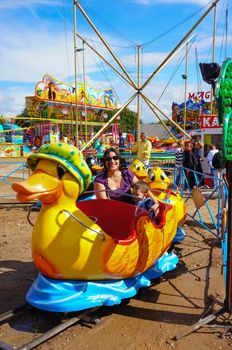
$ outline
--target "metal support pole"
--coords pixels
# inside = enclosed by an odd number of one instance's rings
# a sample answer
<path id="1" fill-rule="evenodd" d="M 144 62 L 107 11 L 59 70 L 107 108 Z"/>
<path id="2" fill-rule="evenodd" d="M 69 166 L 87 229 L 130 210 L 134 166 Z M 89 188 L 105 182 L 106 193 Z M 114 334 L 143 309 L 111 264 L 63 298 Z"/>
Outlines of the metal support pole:
<path id="1" fill-rule="evenodd" d="M 84 41 L 82 42 L 83 46 L 83 76 L 84 92 L 84 109 L 85 125 L 85 139 L 86 143 L 88 139 L 88 135 L 87 120 L 87 116 L 86 99 L 86 82 L 85 65 L 85 54 Z"/>
<path id="2" fill-rule="evenodd" d="M 213 38 L 212 55 L 212 62 L 216 61 L 215 60 L 215 53 L 216 37 L 216 17 L 217 7 L 215 4 L 214 13 L 214 23 L 213 34 Z M 211 84 L 211 93 L 210 97 L 211 95 L 210 104 L 210 113 L 212 117 L 213 114 L 213 100 L 214 98 L 213 93 L 213 89 Z"/>
<path id="3" fill-rule="evenodd" d="M 79 135 L 78 118 L 78 109 L 77 92 L 77 51 L 76 34 L 76 9 L 75 0 L 74 3 L 74 62 L 75 80 L 75 111 L 76 129 L 76 147 L 78 144 Z"/>
<path id="4" fill-rule="evenodd" d="M 74 0 L 75 5 L 77 6 L 86 19 L 93 29 L 104 45 L 113 57 L 122 70 L 129 80 L 135 89 L 137 88 L 135 83 L 123 65 L 106 41 L 95 26 L 84 10 L 80 5 L 78 1 L 76 0 Z"/>
<path id="5" fill-rule="evenodd" d="M 177 140 L 173 133 L 170 130 L 164 122 L 160 117 L 152 106 L 148 99 L 144 97 L 144 100 L 152 111 L 156 116 L 162 124 L 167 131 L 172 137 L 175 141 L 176 143 L 177 141 Z"/>
<path id="6" fill-rule="evenodd" d="M 141 97 L 140 93 L 141 77 L 141 46 L 139 45 L 137 46 L 138 56 L 138 85 L 137 102 L 137 140 L 139 143 L 140 139 L 140 128 L 141 110 Z"/>
<path id="7" fill-rule="evenodd" d="M 104 59 L 104 61 L 108 64 L 126 81 L 136 90 L 136 94 L 131 97 L 128 101 L 110 120 L 83 148 L 83 150 L 90 146 L 105 130 L 110 124 L 119 114 L 133 99 L 138 94 L 138 119 L 140 119 L 140 96 L 147 98 L 153 107 L 166 117 L 177 129 L 184 133 L 186 137 L 190 138 L 190 136 L 177 124 L 170 118 L 159 108 L 153 103 L 141 92 L 149 83 L 152 79 L 171 59 L 186 43 L 186 38 L 188 42 L 191 38 L 187 39 L 193 31 L 202 21 L 209 13 L 219 0 L 215 0 L 207 10 L 188 32 L 161 64 L 140 87 L 140 58 L 138 58 L 138 87 L 115 54 L 103 37 L 94 25 L 77 0 L 74 0 L 74 3 L 79 9 L 93 29 L 100 39 L 104 45 L 113 57 L 122 70 L 126 77 L 125 77 L 114 67 L 108 62 Z M 138 120 L 138 132 L 140 129 L 140 120 Z M 102 59 L 103 57 L 94 50 Z M 140 54 L 138 48 L 138 56 Z M 76 38 L 76 32 L 75 35 Z M 78 120 L 78 118 L 75 119 Z"/>
<path id="8" fill-rule="evenodd" d="M 108 127 L 119 115 L 132 101 L 135 97 L 136 97 L 137 93 L 135 93 L 114 115 L 111 118 L 94 136 L 90 141 L 86 143 L 86 145 L 80 150 L 82 151 L 91 146 L 104 132 Z"/>
<path id="9" fill-rule="evenodd" d="M 121 72 L 115 67 L 102 55 L 91 45 L 83 38 L 80 34 L 76 33 L 76 37 L 77 35 L 85 44 L 86 45 L 95 53 L 109 66 L 126 82 L 132 87 L 135 88 L 134 86 Z"/>
<path id="10" fill-rule="evenodd" d="M 186 45 L 186 57 L 185 74 L 185 88 L 184 105 L 184 120 L 183 129 L 186 130 L 186 121 L 187 107 L 186 102 L 187 104 L 187 90 L 188 74 L 188 42 Z"/>
<path id="11" fill-rule="evenodd" d="M 142 91 L 148 84 L 158 73 L 170 60 L 170 59 L 173 55 L 179 48 L 182 44 L 189 36 L 194 30 L 202 21 L 209 13 L 212 9 L 216 5 L 219 0 L 215 0 L 208 9 L 194 25 L 183 38 L 171 52 L 161 64 L 151 75 L 144 83 L 141 88 Z"/>
<path id="12" fill-rule="evenodd" d="M 191 138 L 188 133 L 187 134 L 185 130 L 184 130 L 176 123 L 163 111 L 148 98 L 145 94 L 141 92 L 141 95 L 144 99 L 149 101 L 152 106 L 156 109 L 170 121 L 174 126 L 188 138 L 191 139 Z"/>

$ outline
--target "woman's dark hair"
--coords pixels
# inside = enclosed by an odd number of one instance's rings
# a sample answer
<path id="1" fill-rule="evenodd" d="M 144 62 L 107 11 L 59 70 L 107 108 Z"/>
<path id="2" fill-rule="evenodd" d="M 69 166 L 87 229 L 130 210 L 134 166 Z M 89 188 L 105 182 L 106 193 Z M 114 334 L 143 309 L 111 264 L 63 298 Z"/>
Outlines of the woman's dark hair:
<path id="1" fill-rule="evenodd" d="M 216 148 L 216 145 L 214 144 L 212 144 L 209 146 L 210 150 L 214 150 L 212 149 Z"/>
<path id="2" fill-rule="evenodd" d="M 110 152 L 114 152 L 116 156 L 117 155 L 119 159 L 119 170 L 122 170 L 123 168 L 123 161 L 121 156 L 118 150 L 112 147 L 107 149 L 106 149 L 104 153 L 102 161 L 103 161 L 104 169 L 107 170 L 106 163 L 106 159 L 109 155 Z"/>

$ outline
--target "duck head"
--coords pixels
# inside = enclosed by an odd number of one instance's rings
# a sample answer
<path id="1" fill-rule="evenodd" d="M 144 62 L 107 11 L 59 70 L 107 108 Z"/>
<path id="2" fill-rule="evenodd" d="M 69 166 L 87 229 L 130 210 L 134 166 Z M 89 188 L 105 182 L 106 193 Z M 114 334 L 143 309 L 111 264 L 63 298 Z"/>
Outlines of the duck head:
<path id="1" fill-rule="evenodd" d="M 96 175 L 102 172 L 103 172 L 104 168 L 103 164 L 99 164 L 96 158 L 92 156 L 89 156 L 86 160 L 86 162 L 90 169 L 92 173 L 92 175 Z"/>
<path id="2" fill-rule="evenodd" d="M 169 187 L 170 183 L 170 181 L 168 177 L 165 173 L 160 167 L 156 166 L 154 168 L 149 171 L 145 181 L 146 181 L 147 184 L 149 188 L 156 190 L 162 191 L 167 189 Z"/>
<path id="3" fill-rule="evenodd" d="M 52 143 L 43 145 L 38 152 L 30 155 L 27 160 L 28 166 L 33 172 L 31 176 L 25 181 L 21 182 L 17 182 L 12 185 L 13 190 L 17 193 L 17 199 L 20 201 L 31 201 L 38 198 L 43 204 L 50 204 L 58 200 L 62 195 L 68 198 L 76 199 L 88 186 L 91 180 L 91 172 L 85 161 L 83 156 L 79 150 L 72 145 L 61 143 Z"/>
<path id="4" fill-rule="evenodd" d="M 141 161 L 136 159 L 131 164 L 129 168 L 130 171 L 134 173 L 137 178 L 142 181 L 143 180 L 145 180 L 147 176 L 147 171 L 144 165 Z"/>

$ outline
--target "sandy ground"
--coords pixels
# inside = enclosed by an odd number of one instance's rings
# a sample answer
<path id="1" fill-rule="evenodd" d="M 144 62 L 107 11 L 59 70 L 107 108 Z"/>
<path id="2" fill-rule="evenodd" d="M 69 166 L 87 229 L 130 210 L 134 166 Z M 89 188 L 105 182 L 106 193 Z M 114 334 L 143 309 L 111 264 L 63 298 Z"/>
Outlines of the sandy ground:
<path id="1" fill-rule="evenodd" d="M 230 330 L 226 332 L 225 327 L 220 328 L 221 325 L 232 324 L 225 318 L 228 314 L 224 314 L 217 320 L 218 328 L 202 328 L 178 341 L 172 340 L 176 335 L 191 329 L 191 325 L 198 321 L 211 302 L 210 296 L 214 296 L 218 301 L 224 301 L 224 282 L 221 273 L 222 260 L 220 244 L 216 243 L 215 237 L 204 229 L 200 228 L 193 220 L 188 220 L 185 225 L 186 239 L 174 249 L 180 260 L 179 264 L 175 270 L 166 274 L 149 288 L 141 290 L 128 304 L 108 308 L 99 314 L 100 323 L 91 327 L 76 324 L 38 347 L 41 350 L 56 350 L 97 349 L 101 350 L 136 349 L 175 349 L 180 350 L 211 349 L 230 349 L 232 344 L 232 335 Z M 25 295 L 37 273 L 31 258 L 30 246 L 32 227 L 27 220 L 27 210 L 21 206 L 9 207 L 1 203 L 14 200 L 1 198 L 0 208 L 0 220 L 1 224 L 0 239 L 0 314 L 25 303 Z M 44 332 L 50 324 L 55 322 L 57 315 L 51 314 L 47 315 L 39 311 L 29 317 L 23 316 L 0 326 L 0 340 L 18 347 Z M 10 193 L 9 187 L 0 182 L 1 193 Z M 32 221 L 36 219 L 37 213 L 33 212 L 31 216 Z M 190 211 L 195 209 L 193 203 L 189 202 Z M 216 200 L 212 200 L 210 205 L 216 207 Z M 216 302 L 214 310 L 221 308 Z"/>

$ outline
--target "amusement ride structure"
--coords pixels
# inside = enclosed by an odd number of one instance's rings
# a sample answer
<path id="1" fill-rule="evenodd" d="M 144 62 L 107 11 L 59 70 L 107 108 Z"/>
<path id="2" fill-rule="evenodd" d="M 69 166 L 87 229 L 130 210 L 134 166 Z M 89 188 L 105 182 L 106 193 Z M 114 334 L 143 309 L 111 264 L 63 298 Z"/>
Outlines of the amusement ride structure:
<path id="1" fill-rule="evenodd" d="M 92 173 L 82 153 L 96 141 L 118 117 L 123 110 L 136 98 L 138 119 L 137 134 L 140 135 L 141 98 L 143 100 L 175 140 L 175 136 L 161 118 L 159 113 L 166 117 L 169 123 L 183 134 L 187 138 L 191 138 L 188 133 L 145 94 L 143 90 L 150 82 L 173 57 L 180 50 L 190 41 L 194 30 L 217 4 L 218 0 L 214 1 L 207 10 L 166 58 L 145 82 L 141 83 L 141 45 L 137 47 L 138 74 L 136 83 L 78 2 L 74 0 L 74 19 L 76 20 L 76 6 L 80 10 L 108 51 L 117 63 L 121 70 L 118 69 L 100 54 L 80 35 L 75 32 L 74 49 L 77 50 L 75 41 L 77 36 L 108 64 L 135 92 L 118 110 L 114 94 L 110 89 L 96 92 L 85 84 L 69 86 L 48 75 L 44 76 L 41 82 L 36 85 L 35 95 L 28 103 L 50 104 L 50 114 L 55 106 L 70 107 L 71 114 L 75 110 L 76 134 L 77 142 L 79 137 L 79 125 L 78 106 L 117 110 L 115 114 L 86 143 L 80 150 L 70 144 L 58 142 L 46 143 L 39 148 L 38 152 L 30 154 L 26 162 L 32 173 L 27 180 L 13 183 L 12 188 L 17 194 L 17 199 L 22 202 L 29 202 L 36 199 L 40 201 L 41 207 L 32 233 L 32 257 L 39 274 L 27 294 L 26 299 L 29 304 L 39 309 L 55 312 L 70 312 L 83 310 L 104 305 L 109 306 L 119 304 L 122 300 L 132 298 L 141 287 L 150 287 L 151 280 L 176 267 L 179 258 L 169 250 L 171 244 L 184 238 L 182 226 L 185 222 L 187 213 L 187 206 L 179 193 L 169 189 L 170 181 L 161 168 L 155 167 L 147 174 L 142 164 L 137 161 L 131 164 L 130 169 L 146 182 L 159 204 L 158 221 L 152 220 L 148 212 L 134 205 L 118 201 L 94 199 L 80 201 L 80 195 L 87 189 L 92 180 Z M 229 182 L 232 177 L 231 157 L 232 151 L 231 135 L 232 101 L 231 97 L 232 63 L 229 59 L 223 66 L 218 81 L 216 96 L 219 107 L 219 119 L 223 126 L 224 159 L 227 164 Z M 229 198 L 227 243 L 227 294 L 223 310 L 231 310 L 232 298 L 231 219 L 232 197 L 230 192 Z"/>
<path id="2" fill-rule="evenodd" d="M 160 206 L 159 222 L 152 222 L 147 213 L 141 210 L 137 210 L 135 206 L 115 201 L 104 201 L 90 200 L 76 203 L 76 198 L 87 188 L 91 181 L 91 172 L 85 161 L 81 152 L 71 145 L 59 143 L 44 144 L 37 153 L 28 156 L 28 165 L 33 172 L 26 182 L 13 184 L 13 188 L 17 193 L 17 197 L 20 201 L 41 200 L 42 207 L 33 231 L 32 246 L 32 255 L 36 266 L 41 273 L 37 280 L 28 294 L 27 300 L 33 305 L 46 310 L 55 311 L 74 311 L 98 305 L 119 303 L 121 299 L 131 297 L 144 283 L 149 285 L 149 280 L 163 273 L 167 268 L 171 269 L 175 267 L 176 260 L 167 264 L 167 260 L 173 259 L 169 255 L 164 259 L 163 257 L 173 241 L 178 229 L 185 221 L 187 210 L 180 195 L 168 189 L 169 179 L 158 169 L 154 168 L 146 179 L 149 187 L 154 191 Z M 140 79 L 140 46 L 138 46 L 138 82 L 134 81 L 85 12 L 78 1 L 74 1 L 74 7 L 78 7 L 121 69 L 122 73 L 110 63 L 110 66 L 136 91 L 98 132 L 82 147 L 82 151 L 90 147 L 133 99 L 137 97 L 138 117 L 138 135 L 140 128 L 140 99 L 142 98 L 156 115 L 158 110 L 179 130 L 189 139 L 189 134 L 170 118 L 144 94 L 143 90 L 153 78 L 190 39 L 193 31 L 216 5 L 218 1 L 214 2 L 155 71 L 150 76 L 142 85 Z M 36 87 L 36 99 L 49 100 L 65 103 L 75 103 L 77 108 L 78 100 L 90 104 L 90 98 L 98 97 L 92 105 L 101 104 L 106 108 L 115 108 L 115 102 L 112 91 L 108 90 L 104 93 L 95 94 L 85 85 L 74 89 L 70 86 L 65 85 L 46 74 L 42 82 L 38 83 Z M 58 285 L 67 286 L 67 303 L 60 302 L 60 296 L 56 301 L 52 298 Z M 130 285 L 126 294 L 127 287 L 123 284 L 123 295 L 119 293 L 112 282 L 120 280 L 126 282 L 129 277 Z M 113 227 L 111 218 L 115 217 L 122 212 L 127 212 L 122 221 Z M 76 298 L 77 288 L 80 299 Z M 95 290 L 96 282 L 99 293 Z M 74 8 L 74 20 L 76 17 Z M 46 229 L 50 226 L 50 232 Z"/>
<path id="3" fill-rule="evenodd" d="M 102 200 L 89 200 L 76 203 L 76 198 L 87 188 L 91 181 L 91 172 L 85 161 L 81 152 L 71 145 L 60 143 L 49 143 L 42 146 L 37 153 L 28 156 L 28 165 L 34 173 L 24 182 L 14 183 L 13 188 L 17 193 L 18 200 L 25 201 L 36 199 L 41 200 L 42 206 L 33 231 L 32 246 L 32 255 L 36 266 L 41 273 L 29 292 L 27 298 L 28 302 L 39 308 L 52 311 L 75 311 L 102 304 L 111 305 L 136 294 L 138 289 L 145 284 L 149 285 L 149 280 L 167 270 L 168 265 L 170 270 L 175 267 L 176 259 L 167 255 L 164 260 L 165 254 L 173 241 L 178 229 L 185 221 L 187 209 L 180 195 L 168 189 L 169 180 L 161 170 L 154 168 L 146 179 L 148 185 L 154 192 L 159 204 L 159 222 L 152 222 L 148 214 L 132 205 L 114 201 Z M 138 102 L 138 120 L 140 116 L 140 98 L 142 97 L 155 114 L 155 110 L 162 111 L 141 91 L 186 42 L 194 29 L 216 5 L 216 0 L 164 61 L 142 85 L 140 81 L 140 64 L 138 68 L 138 80 L 137 85 L 133 80 L 77 1 L 73 2 L 84 15 L 122 70 L 124 75 L 111 65 L 136 91 L 91 140 L 87 142 L 82 151 L 90 146 L 118 116 L 123 109 L 136 97 Z M 56 82 L 48 76 L 48 80 L 37 85 L 36 93 L 38 98 L 61 100 L 64 98 L 77 103 L 77 99 L 73 99 L 71 89 L 68 94 L 63 87 L 56 88 Z M 112 226 L 112 219 L 122 212 L 127 213 L 119 223 Z M 62 296 L 67 285 L 67 293 L 66 302 L 62 302 L 63 298 L 56 294 L 57 286 L 62 289 Z M 177 124 L 167 116 L 168 120 L 188 137 L 190 136 Z M 106 106 L 115 102 L 111 98 L 104 102 Z M 81 87 L 86 99 L 86 87 Z M 140 47 L 138 47 L 138 63 L 140 60 Z M 122 284 L 122 290 L 118 285 L 118 279 Z M 74 91 L 77 97 L 77 86 Z M 50 231 L 46 230 L 49 225 Z M 130 282 L 128 287 L 128 278 Z"/>

